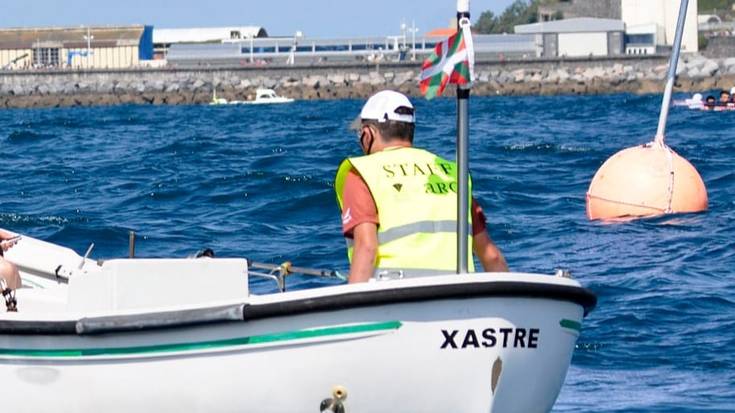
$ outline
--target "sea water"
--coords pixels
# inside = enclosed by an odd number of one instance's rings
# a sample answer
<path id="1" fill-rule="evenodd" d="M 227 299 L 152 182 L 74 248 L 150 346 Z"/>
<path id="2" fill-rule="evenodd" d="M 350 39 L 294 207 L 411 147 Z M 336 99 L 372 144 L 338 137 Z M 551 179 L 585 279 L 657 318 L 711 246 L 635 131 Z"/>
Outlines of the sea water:
<path id="1" fill-rule="evenodd" d="M 470 104 L 471 166 L 475 194 L 487 214 L 490 234 L 505 254 L 512 270 L 548 273 L 562 267 L 599 296 L 598 308 L 587 318 L 555 412 L 664 412 L 735 411 L 735 126 L 735 112 L 708 113 L 675 108 L 670 113 L 667 143 L 697 167 L 709 189 L 710 207 L 706 213 L 669 216 L 617 224 L 590 222 L 585 218 L 585 192 L 594 173 L 605 159 L 623 148 L 651 141 L 656 128 L 661 97 L 617 95 L 585 97 L 473 97 Z M 93 258 L 126 257 L 129 231 L 137 232 L 137 257 L 186 257 L 207 246 L 223 257 L 236 256 L 273 264 L 288 260 L 299 266 L 346 270 L 348 266 L 332 181 L 342 158 L 359 153 L 356 136 L 347 129 L 363 102 L 357 100 L 307 101 L 272 106 L 134 106 L 0 111 L 0 226 L 72 248 L 81 254 L 94 242 Z M 450 98 L 431 101 L 417 100 L 417 145 L 454 158 L 455 104 Z M 287 281 L 291 289 L 317 287 L 335 282 L 296 275 Z M 274 291 L 273 283 L 257 279 L 250 287 L 257 292 Z"/>

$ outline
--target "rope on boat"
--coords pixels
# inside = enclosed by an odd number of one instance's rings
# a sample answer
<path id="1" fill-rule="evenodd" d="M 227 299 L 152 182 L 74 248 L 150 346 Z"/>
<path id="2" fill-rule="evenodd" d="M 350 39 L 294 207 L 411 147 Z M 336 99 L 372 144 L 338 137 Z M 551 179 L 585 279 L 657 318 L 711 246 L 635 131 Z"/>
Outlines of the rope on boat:
<path id="1" fill-rule="evenodd" d="M 9 288 L 5 279 L 0 278 L 0 292 L 5 300 L 7 312 L 17 312 L 17 301 L 15 295 L 15 291 Z"/>
<path id="2" fill-rule="evenodd" d="M 673 163 L 673 150 L 662 142 L 661 143 L 663 146 L 667 153 L 667 157 L 669 169 L 669 176 L 668 197 L 668 202 L 667 207 L 665 213 L 668 214 L 672 213 L 672 207 L 674 188 L 675 177 L 675 173 Z"/>
<path id="3" fill-rule="evenodd" d="M 280 264 L 271 264 L 252 261 L 248 259 L 248 269 L 250 275 L 258 276 L 274 280 L 278 285 L 279 290 L 283 293 L 286 289 L 285 279 L 287 275 L 296 274 L 300 274 L 325 278 L 337 279 L 342 281 L 346 281 L 347 277 L 335 270 L 318 269 L 294 266 L 290 261 L 286 261 Z M 251 271 L 253 270 L 266 270 L 267 272 Z"/>
<path id="4" fill-rule="evenodd" d="M 290 261 L 286 261 L 280 264 L 271 264 L 252 261 L 248 260 L 249 264 L 249 268 L 255 269 L 268 270 L 273 274 L 277 273 L 281 275 L 301 274 L 329 278 L 335 278 L 343 280 L 347 278 L 338 271 L 334 270 L 318 269 L 294 266 Z"/>

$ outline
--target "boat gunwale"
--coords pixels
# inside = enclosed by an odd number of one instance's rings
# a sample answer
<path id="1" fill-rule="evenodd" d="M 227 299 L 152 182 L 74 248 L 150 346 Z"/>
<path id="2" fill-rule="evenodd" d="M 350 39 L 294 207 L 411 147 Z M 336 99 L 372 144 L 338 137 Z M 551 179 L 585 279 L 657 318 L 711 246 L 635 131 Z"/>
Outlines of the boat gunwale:
<path id="1" fill-rule="evenodd" d="M 439 285 L 424 285 L 370 290 L 352 291 L 322 296 L 301 297 L 296 299 L 261 303 L 242 302 L 230 305 L 192 309 L 80 318 L 76 320 L 20 320 L 0 319 L 0 335 L 87 335 L 160 330 L 220 323 L 250 321 L 296 315 L 405 303 L 459 299 L 470 299 L 486 297 L 529 298 L 572 302 L 583 307 L 585 317 L 595 308 L 597 301 L 595 294 L 586 287 L 522 281 L 481 281 Z"/>

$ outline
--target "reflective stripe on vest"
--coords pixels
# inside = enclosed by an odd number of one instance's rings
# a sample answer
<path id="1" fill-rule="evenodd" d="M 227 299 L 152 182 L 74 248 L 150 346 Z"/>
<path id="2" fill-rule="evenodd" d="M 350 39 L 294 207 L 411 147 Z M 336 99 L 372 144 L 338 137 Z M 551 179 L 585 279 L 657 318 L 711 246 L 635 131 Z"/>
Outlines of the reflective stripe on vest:
<path id="1" fill-rule="evenodd" d="M 441 232 L 456 233 L 457 229 L 457 221 L 446 220 L 444 221 L 424 221 L 416 222 L 397 227 L 392 228 L 386 231 L 378 233 L 378 244 L 381 245 L 408 236 L 418 233 L 439 233 Z M 354 240 L 350 238 L 345 238 L 349 248 L 354 246 Z M 471 233 L 472 229 L 468 224 L 468 233 Z"/>
<path id="2" fill-rule="evenodd" d="M 347 159 L 340 166 L 335 183 L 336 195 L 341 208 L 345 180 L 350 170 L 354 168 L 367 184 L 377 208 L 379 218 L 377 268 L 428 269 L 447 273 L 456 271 L 456 216 L 457 200 L 456 165 L 429 152 L 414 148 L 391 148 L 368 156 Z M 348 255 L 351 261 L 353 245 L 348 239 Z M 471 272 L 473 269 L 471 251 L 468 251 Z M 470 229 L 468 238 L 471 246 L 472 237 Z"/>

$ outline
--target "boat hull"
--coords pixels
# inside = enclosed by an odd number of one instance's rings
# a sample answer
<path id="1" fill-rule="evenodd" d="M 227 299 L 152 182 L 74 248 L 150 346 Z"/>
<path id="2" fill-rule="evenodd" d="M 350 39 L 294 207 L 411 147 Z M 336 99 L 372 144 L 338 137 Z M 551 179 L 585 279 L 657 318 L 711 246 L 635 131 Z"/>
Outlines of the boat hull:
<path id="1" fill-rule="evenodd" d="M 15 411 L 93 411 L 118 412 L 141 411 L 272 412 L 316 411 L 338 385 L 346 391 L 345 411 L 466 412 L 549 412 L 563 384 L 585 310 L 581 304 L 557 299 L 496 295 L 491 297 L 423 299 L 415 302 L 354 306 L 334 311 L 303 311 L 299 314 L 268 315 L 277 307 L 292 312 L 284 303 L 250 304 L 244 310 L 257 315 L 248 320 L 97 334 L 31 333 L 0 334 L 0 374 L 6 394 L 38 394 L 44 397 L 7 398 L 4 406 Z"/>

